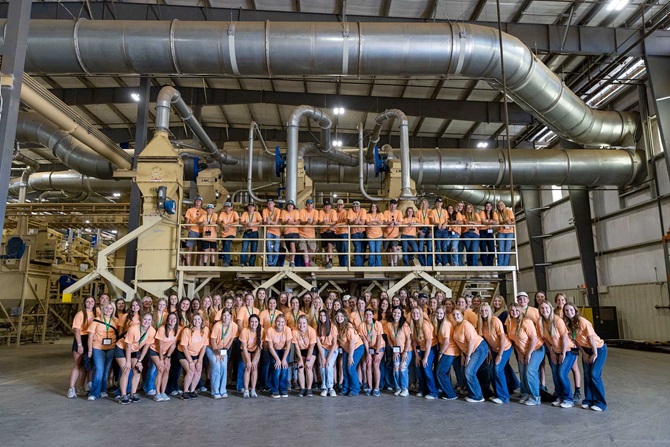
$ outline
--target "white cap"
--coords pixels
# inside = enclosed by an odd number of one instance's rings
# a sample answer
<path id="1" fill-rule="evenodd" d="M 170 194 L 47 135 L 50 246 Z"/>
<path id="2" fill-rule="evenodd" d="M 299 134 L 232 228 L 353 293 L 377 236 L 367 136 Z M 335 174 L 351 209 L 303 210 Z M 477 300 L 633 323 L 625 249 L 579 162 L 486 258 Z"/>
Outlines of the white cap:
<path id="1" fill-rule="evenodd" d="M 528 294 L 526 292 L 520 291 L 522 292 L 518 292 L 516 296 L 518 297 L 520 296 L 524 296 L 528 297 Z"/>

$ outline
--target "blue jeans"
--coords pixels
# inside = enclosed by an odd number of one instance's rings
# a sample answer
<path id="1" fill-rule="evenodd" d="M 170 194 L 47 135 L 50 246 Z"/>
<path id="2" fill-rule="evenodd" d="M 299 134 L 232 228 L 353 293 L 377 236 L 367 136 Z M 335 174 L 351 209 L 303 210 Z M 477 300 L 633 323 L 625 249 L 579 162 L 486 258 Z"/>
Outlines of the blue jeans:
<path id="1" fill-rule="evenodd" d="M 324 358 L 328 364 L 320 365 L 320 372 L 322 380 L 321 389 L 324 390 L 329 390 L 333 388 L 334 384 L 334 370 L 338 355 L 334 352 L 328 363 L 328 356 L 330 353 L 330 351 L 324 348 L 322 349 Z"/>
<path id="2" fill-rule="evenodd" d="M 256 253 L 258 249 L 258 238 L 259 236 L 258 231 L 247 231 L 243 234 L 242 253 L 240 257 L 240 262 L 242 266 L 247 265 L 247 260 L 249 260 L 249 266 L 255 266 L 256 258 Z M 251 250 L 251 256 L 247 255 Z"/>
<path id="3" fill-rule="evenodd" d="M 433 264 L 432 246 L 433 246 L 432 240 L 431 229 L 428 227 L 424 227 L 417 232 L 418 242 L 418 252 L 421 252 L 418 256 L 419 261 L 420 265 L 425 266 L 432 266 Z"/>
<path id="4" fill-rule="evenodd" d="M 353 365 L 349 366 L 349 358 L 350 354 L 343 350 L 342 359 L 343 378 L 342 387 L 342 395 L 357 396 L 360 391 L 360 384 L 356 368 L 362 357 L 364 352 L 364 345 L 360 345 L 351 355 L 353 356 Z"/>
<path id="5" fill-rule="evenodd" d="M 351 234 L 351 238 L 353 243 L 354 249 L 354 266 L 359 267 L 364 266 L 364 255 L 366 247 L 366 243 L 363 239 L 365 238 L 365 232 L 360 232 Z"/>
<path id="6" fill-rule="evenodd" d="M 280 237 L 271 233 L 266 233 L 266 242 L 267 264 L 269 266 L 276 266 L 278 261 L 278 254 L 280 246 Z"/>
<path id="7" fill-rule="evenodd" d="M 551 361 L 551 354 L 549 357 L 549 362 L 552 374 L 552 378 L 554 383 L 554 395 L 564 401 L 571 403 L 573 402 L 572 395 L 572 391 L 569 377 L 572 367 L 576 360 L 577 356 L 568 350 L 562 363 L 556 364 Z"/>
<path id="8" fill-rule="evenodd" d="M 509 361 L 505 366 L 504 370 L 505 374 L 508 392 L 511 393 L 520 388 L 520 383 L 512 366 Z"/>
<path id="9" fill-rule="evenodd" d="M 471 355 L 470 361 L 468 363 L 464 368 L 469 397 L 472 399 L 479 400 L 483 399 L 481 386 L 477 376 L 477 372 L 487 357 L 488 353 L 488 345 L 482 340 L 478 346 Z"/>
<path id="10" fill-rule="evenodd" d="M 540 404 L 540 393 L 539 370 L 539 366 L 544 356 L 544 345 L 531 354 L 530 360 L 528 364 L 524 364 L 520 358 L 518 363 L 521 386 L 521 399 L 523 399 L 536 404 Z"/>
<path id="11" fill-rule="evenodd" d="M 371 239 L 367 241 L 368 246 L 370 254 L 368 266 L 372 267 L 377 266 L 382 267 L 381 255 L 372 253 L 381 253 L 382 237 L 379 238 Z"/>
<path id="12" fill-rule="evenodd" d="M 144 392 L 148 394 L 150 390 L 151 391 L 156 391 L 155 381 L 158 371 L 153 361 L 149 357 L 148 367 L 142 388 Z"/>
<path id="13" fill-rule="evenodd" d="M 436 259 L 436 264 L 446 265 L 448 262 L 448 239 L 447 241 L 448 232 L 445 230 L 440 230 L 436 228 L 434 230 L 435 243 Z"/>
<path id="14" fill-rule="evenodd" d="M 425 395 L 430 395 L 437 398 L 439 394 L 433 373 L 434 349 L 431 348 L 426 351 L 417 350 L 417 355 L 419 359 L 419 366 L 417 366 L 417 372 L 419 384 L 419 391 Z M 423 360 L 426 355 L 428 360 L 425 368 L 423 365 Z"/>
<path id="15" fill-rule="evenodd" d="M 234 239 L 234 236 L 228 236 L 223 240 L 222 247 L 222 251 L 224 252 L 222 255 L 222 260 L 225 265 L 230 265 L 231 261 L 231 255 L 232 243 Z"/>
<path id="16" fill-rule="evenodd" d="M 401 239 L 403 255 L 403 262 L 405 266 L 409 266 L 413 262 L 415 254 L 419 253 L 419 248 L 415 237 L 406 235 L 401 235 Z"/>
<path id="17" fill-rule="evenodd" d="M 460 356 L 442 355 L 438 363 L 436 375 L 438 385 L 442 392 L 449 398 L 453 398 L 457 397 L 450 376 L 450 370 L 455 362 L 460 362 Z"/>
<path id="18" fill-rule="evenodd" d="M 104 350 L 94 349 L 93 350 L 92 357 L 95 367 L 93 379 L 89 395 L 94 397 L 99 398 L 102 391 L 106 391 L 108 376 L 111 365 L 114 360 L 114 349 Z"/>
<path id="19" fill-rule="evenodd" d="M 507 379 L 506 370 L 509 363 L 509 359 L 513 351 L 513 347 L 511 347 L 502 353 L 500 362 L 497 366 L 495 363 L 495 359 L 498 354 L 491 350 L 492 361 L 490 363 L 490 375 L 493 380 L 493 389 L 495 396 L 505 403 L 509 402 L 510 396 Z"/>
<path id="20" fill-rule="evenodd" d="M 445 256 L 451 266 L 457 266 L 461 265 L 459 259 L 458 253 L 459 249 L 460 236 L 457 232 L 453 231 L 448 231 L 444 233 L 447 238 L 445 248 L 445 252 L 449 254 Z"/>
<path id="21" fill-rule="evenodd" d="M 604 385 L 602 379 L 602 371 L 607 355 L 607 345 L 604 344 L 603 347 L 597 349 L 598 355 L 594 364 L 589 364 L 582 359 L 582 363 L 584 375 L 584 386 L 585 390 L 584 397 L 582 404 L 587 404 L 590 406 L 597 406 L 604 410 L 607 408 Z M 591 349 L 585 349 L 587 353 L 591 354 Z"/>
<path id="22" fill-rule="evenodd" d="M 271 355 L 270 362 L 270 366 L 271 370 L 269 384 L 270 391 L 272 395 L 281 394 L 287 394 L 289 385 L 289 369 L 281 367 L 278 369 L 275 368 L 276 360 Z M 281 349 L 275 351 L 280 360 L 283 358 L 285 350 Z"/>
<path id="23" fill-rule="evenodd" d="M 336 249 L 338 253 L 338 262 L 340 267 L 348 267 L 348 242 L 349 244 L 348 237 L 349 236 L 346 232 L 345 234 L 340 234 L 336 235 L 337 238 L 342 240 L 336 243 Z"/>
<path id="24" fill-rule="evenodd" d="M 212 396 L 223 395 L 227 394 L 226 386 L 227 382 L 228 356 L 222 357 L 220 362 L 217 362 L 215 352 L 210 347 L 206 347 L 206 354 L 210 364 L 211 370 L 211 390 Z"/>
<path id="25" fill-rule="evenodd" d="M 510 261 L 510 254 L 505 252 L 510 252 L 511 250 L 514 234 L 512 233 L 498 233 L 497 237 L 498 241 L 498 266 L 508 266 Z"/>
<path id="26" fill-rule="evenodd" d="M 480 242 L 481 252 L 486 252 L 481 255 L 482 266 L 494 266 L 495 246 L 494 235 L 492 230 L 480 230 Z"/>
<path id="27" fill-rule="evenodd" d="M 478 261 L 479 255 L 473 252 L 479 252 L 479 235 L 475 231 L 471 230 L 470 231 L 464 232 L 461 237 L 464 244 L 465 250 L 467 253 L 466 257 L 468 266 L 478 266 Z"/>
<path id="28" fill-rule="evenodd" d="M 399 357 L 398 360 L 393 362 L 393 375 L 396 389 L 407 390 L 409 385 L 409 365 L 411 364 L 413 351 L 408 351 L 407 356 L 405 362 L 402 361 L 402 353 Z"/>
<path id="29" fill-rule="evenodd" d="M 237 366 L 237 370 L 236 389 L 239 391 L 244 390 L 244 373 L 246 365 L 245 364 L 242 356 L 240 353 L 240 358 Z"/>

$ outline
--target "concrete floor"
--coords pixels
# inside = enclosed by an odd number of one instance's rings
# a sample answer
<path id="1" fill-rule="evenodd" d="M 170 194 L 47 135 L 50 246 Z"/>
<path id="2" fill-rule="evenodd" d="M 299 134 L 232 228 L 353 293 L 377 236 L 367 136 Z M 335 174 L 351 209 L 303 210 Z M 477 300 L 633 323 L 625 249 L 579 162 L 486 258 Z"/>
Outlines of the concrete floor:
<path id="1" fill-rule="evenodd" d="M 68 400 L 65 396 L 71 359 L 71 339 L 43 346 L 0 347 L 0 447 L 25 446 L 205 446 L 222 445 L 245 446 L 292 446 L 313 445 L 362 446 L 493 445 L 527 446 L 578 445 L 670 445 L 670 421 L 667 404 L 670 393 L 667 355 L 610 348 L 605 374 L 609 410 L 603 414 L 579 408 L 561 409 L 545 404 L 539 407 L 527 407 L 515 403 L 499 406 L 491 403 L 469 404 L 463 401 L 428 401 L 415 397 L 399 398 L 386 394 L 381 397 L 298 398 L 292 395 L 288 399 L 274 400 L 264 396 L 254 400 L 244 400 L 233 392 L 228 399 L 214 401 L 204 395 L 196 401 L 173 400 L 159 403 L 144 399 L 139 403 L 122 407 L 112 400 L 89 402 L 82 398 Z"/>

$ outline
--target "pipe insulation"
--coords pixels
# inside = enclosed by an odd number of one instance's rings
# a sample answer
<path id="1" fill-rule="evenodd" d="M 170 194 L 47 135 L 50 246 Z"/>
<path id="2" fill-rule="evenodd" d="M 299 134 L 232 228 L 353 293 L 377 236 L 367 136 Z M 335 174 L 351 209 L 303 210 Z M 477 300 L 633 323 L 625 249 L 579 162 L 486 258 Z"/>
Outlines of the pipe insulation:
<path id="1" fill-rule="evenodd" d="M 287 76 L 453 76 L 487 80 L 499 89 L 502 82 L 502 67 L 499 37 L 496 29 L 480 25 L 460 23 L 354 23 L 248 22 L 148 21 L 140 23 L 133 20 L 32 20 L 27 41 L 26 71 L 35 73 L 92 75 L 103 74 L 256 76 L 276 77 Z M 508 94 L 526 110 L 533 114 L 561 137 L 586 145 L 630 145 L 638 127 L 639 115 L 633 112 L 601 111 L 590 108 L 575 94 L 517 38 L 503 32 L 502 37 Z M 6 20 L 0 22 L 4 36 Z M 0 47 L 4 46 L 4 38 L 0 36 Z"/>

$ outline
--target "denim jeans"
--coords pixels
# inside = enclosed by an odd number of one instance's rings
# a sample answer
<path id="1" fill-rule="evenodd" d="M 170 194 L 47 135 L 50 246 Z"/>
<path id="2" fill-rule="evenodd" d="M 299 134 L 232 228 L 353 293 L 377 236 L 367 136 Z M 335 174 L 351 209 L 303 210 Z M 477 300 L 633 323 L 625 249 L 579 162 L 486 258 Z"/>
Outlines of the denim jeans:
<path id="1" fill-rule="evenodd" d="M 342 385 L 342 395 L 357 396 L 360 391 L 360 384 L 356 368 L 362 357 L 364 352 L 364 345 L 360 345 L 351 355 L 353 356 L 353 365 L 349 366 L 349 358 L 350 354 L 343 350 L 342 359 L 343 380 Z"/>
<path id="2" fill-rule="evenodd" d="M 480 247 L 482 252 L 486 252 L 481 255 L 482 266 L 494 266 L 495 248 L 495 244 L 493 230 L 480 230 Z"/>
<path id="3" fill-rule="evenodd" d="M 275 368 L 276 360 L 271 356 L 270 365 L 271 370 L 269 384 L 270 391 L 272 395 L 281 394 L 287 394 L 289 386 L 289 369 L 281 367 L 278 369 Z M 283 358 L 285 350 L 281 349 L 275 351 L 280 360 Z"/>
<path id="4" fill-rule="evenodd" d="M 533 403 L 540 404 L 540 391 L 539 370 L 539 366 L 544 356 L 544 345 L 531 354 L 531 358 L 528 364 L 524 364 L 520 358 L 518 363 L 521 386 L 521 398 Z"/>
<path id="5" fill-rule="evenodd" d="M 511 347 L 502 353 L 500 362 L 497 366 L 494 361 L 498 354 L 491 350 L 492 361 L 490 363 L 490 375 L 492 379 L 494 395 L 505 403 L 510 401 L 510 392 L 507 379 L 506 370 L 509 363 L 509 360 L 513 350 L 513 347 Z"/>
<path id="6" fill-rule="evenodd" d="M 434 349 L 431 348 L 426 351 L 417 350 L 417 355 L 419 359 L 419 366 L 417 366 L 417 372 L 419 384 L 419 391 L 425 395 L 430 395 L 437 398 L 439 394 L 433 373 Z M 424 368 L 423 363 L 424 355 L 428 358 L 427 364 Z"/>
<path id="7" fill-rule="evenodd" d="M 206 349 L 206 354 L 210 364 L 211 370 L 211 392 L 212 396 L 223 395 L 227 394 L 226 386 L 227 382 L 228 356 L 221 357 L 221 361 L 217 363 L 215 351 L 208 347 Z"/>
<path id="8" fill-rule="evenodd" d="M 156 390 L 155 382 L 158 372 L 156 366 L 153 361 L 149 358 L 147 370 L 142 387 L 143 391 L 148 394 L 150 390 L 151 392 Z"/>
<path id="9" fill-rule="evenodd" d="M 181 375 L 182 368 L 175 351 L 171 357 L 171 365 L 168 376 L 168 381 L 165 392 L 167 394 L 179 390 L 179 379 Z"/>
<path id="10" fill-rule="evenodd" d="M 479 235 L 475 231 L 471 230 L 470 231 L 464 232 L 461 237 L 465 247 L 467 262 L 467 266 L 478 266 L 479 255 L 475 252 L 479 252 Z"/>
<path id="11" fill-rule="evenodd" d="M 602 371 L 607 355 L 607 345 L 604 344 L 603 347 L 597 349 L 598 355 L 594 364 L 589 364 L 582 359 L 582 363 L 584 376 L 584 386 L 585 390 L 584 397 L 582 404 L 587 404 L 591 406 L 595 405 L 604 410 L 607 408 L 604 385 L 602 379 Z M 587 353 L 591 354 L 591 349 L 585 349 Z"/>
<path id="12" fill-rule="evenodd" d="M 458 253 L 459 249 L 460 236 L 457 232 L 453 231 L 447 231 L 445 237 L 447 237 L 445 249 L 444 251 L 448 253 L 447 257 L 448 263 L 452 266 L 461 266 Z"/>
<path id="13" fill-rule="evenodd" d="M 326 365 L 320 365 L 320 372 L 322 380 L 321 389 L 324 390 L 329 390 L 333 388 L 334 384 L 334 370 L 338 356 L 335 352 L 330 359 L 330 361 L 328 361 L 329 350 L 322 348 L 323 355 L 326 362 Z"/>
<path id="14" fill-rule="evenodd" d="M 234 236 L 228 236 L 223 240 L 222 245 L 222 249 L 223 253 L 222 256 L 222 260 L 225 265 L 230 265 L 231 261 L 231 255 L 232 243 L 234 239 Z"/>
<path id="15" fill-rule="evenodd" d="M 381 254 L 373 254 L 376 253 L 381 253 L 382 237 L 379 238 L 371 239 L 367 241 L 368 247 L 370 253 L 368 266 L 372 267 L 377 266 L 381 267 L 382 265 Z"/>
<path id="16" fill-rule="evenodd" d="M 436 373 L 437 383 L 442 392 L 449 398 L 453 398 L 457 397 L 451 379 L 449 372 L 455 362 L 460 362 L 460 356 L 442 355 L 438 362 L 437 370 Z"/>
<path id="17" fill-rule="evenodd" d="M 409 385 L 409 365 L 411 364 L 413 351 L 408 351 L 407 356 L 405 362 L 402 361 L 402 354 L 400 355 L 398 360 L 393 362 L 393 375 L 396 389 L 407 390 Z"/>
<path id="18" fill-rule="evenodd" d="M 505 374 L 508 392 L 511 393 L 520 388 L 520 382 L 510 362 L 508 362 L 505 366 L 504 370 Z"/>
<path id="19" fill-rule="evenodd" d="M 433 245 L 431 231 L 430 227 L 424 227 L 417 232 L 418 243 L 418 247 L 417 251 L 421 254 L 418 255 L 419 262 L 421 266 L 433 266 L 433 254 L 432 256 Z M 421 234 L 423 230 L 423 235 Z"/>
<path id="20" fill-rule="evenodd" d="M 554 395 L 564 401 L 572 403 L 573 402 L 572 395 L 572 391 L 569 377 L 572 367 L 576 360 L 577 355 L 569 351 L 568 350 L 562 363 L 552 363 L 550 354 L 549 358 L 549 362 L 551 370 L 553 382 L 554 382 Z"/>
<path id="21" fill-rule="evenodd" d="M 341 240 L 336 243 L 336 249 L 338 253 L 338 262 L 340 267 L 344 267 L 348 266 L 348 246 L 349 242 L 348 240 L 349 236 L 346 232 L 345 234 L 337 234 L 336 237 Z"/>
<path id="22" fill-rule="evenodd" d="M 469 397 L 472 399 L 479 400 L 483 399 L 481 386 L 477 376 L 477 373 L 483 362 L 485 361 L 488 354 L 488 345 L 482 340 L 479 345 L 471 355 L 470 361 L 464 369 Z"/>
<path id="23" fill-rule="evenodd" d="M 448 261 L 448 256 L 447 252 L 448 248 L 447 246 L 448 240 L 446 239 L 448 235 L 447 230 L 440 230 L 436 228 L 434 230 L 436 259 L 435 262 L 436 264 L 445 265 Z"/>
<path id="24" fill-rule="evenodd" d="M 401 235 L 401 239 L 403 256 L 403 262 L 405 266 L 409 266 L 413 261 L 415 256 L 419 251 L 417 241 L 415 237 L 406 235 Z"/>
<path id="25" fill-rule="evenodd" d="M 364 255 L 366 247 L 366 243 L 363 239 L 365 238 L 365 232 L 360 232 L 351 234 L 351 238 L 353 243 L 354 249 L 354 266 L 359 267 L 364 266 Z"/>
<path id="26" fill-rule="evenodd" d="M 514 234 L 512 233 L 498 233 L 497 237 L 498 241 L 498 266 L 508 266 L 510 261 L 510 254 L 504 252 L 510 252 L 511 250 Z"/>
<path id="27" fill-rule="evenodd" d="M 269 266 L 276 266 L 278 261 L 278 254 L 280 246 L 280 236 L 278 236 L 268 232 L 266 235 L 266 242 L 267 264 Z"/>
<path id="28" fill-rule="evenodd" d="M 111 365 L 114 360 L 114 349 L 104 350 L 94 349 L 93 350 L 92 357 L 95 367 L 92 384 L 88 395 L 99 398 L 102 391 L 106 391 L 108 376 Z"/>
<path id="29" fill-rule="evenodd" d="M 262 389 L 269 388 L 270 374 L 270 363 L 274 361 L 274 360 L 267 349 L 261 349 L 261 356 L 259 361 L 259 365 L 258 386 Z"/>
<path id="30" fill-rule="evenodd" d="M 259 236 L 258 231 L 247 231 L 243 234 L 242 253 L 240 257 L 240 262 L 242 266 L 247 266 L 247 260 L 249 260 L 249 266 L 255 266 L 256 258 L 256 253 L 258 249 L 258 238 Z M 248 255 L 249 251 L 251 251 L 251 256 Z"/>
<path id="31" fill-rule="evenodd" d="M 237 366 L 237 372 L 236 387 L 237 391 L 244 390 L 244 373 L 246 365 L 241 354 L 240 353 L 240 358 L 238 363 Z"/>

